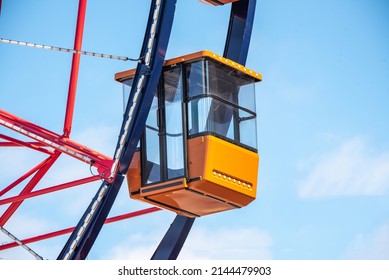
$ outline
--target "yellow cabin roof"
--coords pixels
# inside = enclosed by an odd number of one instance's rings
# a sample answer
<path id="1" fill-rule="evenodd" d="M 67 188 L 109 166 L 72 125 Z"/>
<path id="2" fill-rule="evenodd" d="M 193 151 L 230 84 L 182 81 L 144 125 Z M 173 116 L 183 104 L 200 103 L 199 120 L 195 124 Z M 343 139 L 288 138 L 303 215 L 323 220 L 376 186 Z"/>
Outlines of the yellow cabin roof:
<path id="1" fill-rule="evenodd" d="M 165 61 L 164 66 L 170 66 L 178 64 L 185 63 L 193 62 L 199 60 L 203 58 L 209 58 L 213 60 L 221 63 L 237 70 L 260 81 L 263 79 L 261 74 L 246 67 L 240 64 L 229 59 L 227 59 L 217 54 L 207 50 L 201 51 L 185 55 L 170 59 Z M 124 71 L 115 74 L 115 80 L 120 81 L 133 77 L 135 74 L 136 68 Z"/>

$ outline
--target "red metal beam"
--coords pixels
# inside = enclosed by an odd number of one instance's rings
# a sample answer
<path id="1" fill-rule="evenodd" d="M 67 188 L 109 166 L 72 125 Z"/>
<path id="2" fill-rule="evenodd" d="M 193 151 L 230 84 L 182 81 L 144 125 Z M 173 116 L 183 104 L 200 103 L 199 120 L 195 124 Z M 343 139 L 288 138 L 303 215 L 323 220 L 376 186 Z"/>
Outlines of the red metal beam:
<path id="1" fill-rule="evenodd" d="M 53 151 L 48 150 L 44 148 L 42 148 L 43 144 L 38 142 L 27 142 L 16 139 L 2 134 L 0 134 L 0 138 L 2 138 L 10 142 L 0 142 L 0 147 L 26 147 L 45 153 L 51 155 L 53 154 Z"/>
<path id="2" fill-rule="evenodd" d="M 40 135 L 44 136 L 48 138 L 61 138 L 58 134 L 28 121 L 10 113 L 4 110 L 0 109 L 0 120 L 0 124 L 7 128 L 14 130 L 22 134 L 20 130 L 20 128 L 22 128 L 29 132 L 32 132 L 38 135 Z M 12 127 L 11 125 L 18 126 L 16 127 Z"/>
<path id="3" fill-rule="evenodd" d="M 0 147 L 23 147 L 24 145 L 23 146 L 14 142 L 8 141 L 0 141 Z M 43 147 L 47 147 L 48 145 L 43 143 L 31 141 L 21 141 L 25 144 L 29 146 Z"/>
<path id="4" fill-rule="evenodd" d="M 155 207 L 152 207 L 132 212 L 125 214 L 120 215 L 109 218 L 106 219 L 105 224 L 107 224 L 135 217 L 151 213 L 156 212 L 162 210 L 161 208 Z"/>
<path id="5" fill-rule="evenodd" d="M 38 196 L 50 193 L 69 188 L 78 186 L 92 182 L 96 181 L 101 179 L 101 177 L 97 175 L 89 177 L 82 179 L 76 180 L 66 183 L 47 188 L 32 192 L 21 195 L 19 195 L 0 200 L 0 205 L 2 205 L 15 202 L 24 200 L 29 198 Z"/>
<path id="6" fill-rule="evenodd" d="M 0 192 L 0 197 L 6 193 L 11 190 L 16 186 L 22 182 L 27 178 L 39 170 L 46 162 L 46 160 L 37 165 L 22 176 L 11 184 L 2 190 Z"/>
<path id="7" fill-rule="evenodd" d="M 131 212 L 129 213 L 116 216 L 106 219 L 105 224 L 107 224 L 119 221 L 126 219 L 132 218 L 143 215 L 148 214 L 162 210 L 162 209 L 155 207 L 151 207 L 142 210 Z M 74 232 L 72 231 L 76 228 L 74 227 L 64 229 L 45 234 L 33 237 L 27 238 L 22 240 L 21 239 L 22 243 L 27 244 L 47 239 Z M 1 245 L 0 246 L 0 251 L 8 249 L 19 246 L 16 242 L 13 242 Z"/>
<path id="8" fill-rule="evenodd" d="M 80 61 L 80 54 L 73 54 L 72 64 L 68 92 L 68 96 L 65 116 L 63 134 L 64 138 L 68 138 L 70 134 L 72 125 L 74 111 L 76 92 L 78 78 L 78 74 Z M 76 28 L 74 47 L 75 50 L 81 50 L 82 46 L 82 40 L 85 20 L 86 8 L 87 0 L 79 0 L 78 14 Z"/>
<path id="9" fill-rule="evenodd" d="M 15 131 L 25 136 L 41 142 L 60 152 L 71 156 L 88 164 L 91 164 L 97 168 L 100 175 L 106 179 L 108 179 L 110 170 L 113 163 L 113 160 L 109 157 L 85 146 L 55 133 L 51 131 L 25 120 L 10 113 L 0 109 L 0 124 L 7 128 Z"/>
<path id="10" fill-rule="evenodd" d="M 110 160 L 111 158 L 105 155 L 87 147 L 86 146 L 66 138 L 54 132 L 39 126 L 5 111 L 0 109 L 0 120 L 8 124 L 0 123 L 2 125 L 7 128 L 11 129 L 25 136 L 29 137 L 46 145 L 49 146 L 49 144 L 43 141 L 47 140 L 61 146 L 67 146 L 65 147 L 71 149 L 76 152 L 81 153 L 91 158 L 96 161 L 100 159 L 105 160 Z M 33 134 L 38 136 L 43 139 L 37 139 L 32 136 Z M 61 152 L 65 151 L 59 150 Z"/>
<path id="11" fill-rule="evenodd" d="M 54 163 L 60 155 L 60 153 L 56 152 L 55 153 L 55 154 L 50 156 L 50 157 L 45 160 L 43 165 L 36 173 L 30 181 L 21 192 L 20 195 L 23 195 L 31 192 L 32 190 L 39 182 L 49 169 Z M 11 205 L 10 205 L 0 218 L 0 226 L 4 226 L 4 225 L 15 212 L 21 204 L 22 204 L 23 200 L 12 203 Z"/>

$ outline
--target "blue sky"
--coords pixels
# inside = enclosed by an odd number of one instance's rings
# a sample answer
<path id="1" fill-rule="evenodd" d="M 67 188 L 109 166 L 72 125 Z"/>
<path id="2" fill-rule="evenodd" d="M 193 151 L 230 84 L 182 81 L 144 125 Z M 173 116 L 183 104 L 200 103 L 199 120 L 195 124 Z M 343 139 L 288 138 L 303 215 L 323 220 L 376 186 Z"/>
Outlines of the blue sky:
<path id="1" fill-rule="evenodd" d="M 258 144 L 261 157 L 259 172 L 258 199 L 246 208 L 198 218 L 181 254 L 180 259 L 389 259 L 389 17 L 389 3 L 384 0 L 258 1 L 251 44 L 246 66 L 263 74 L 263 81 L 256 86 L 258 117 Z M 0 108 L 59 133 L 62 129 L 71 61 L 70 54 L 0 44 Z M 120 125 L 122 110 L 121 86 L 113 80 L 114 73 L 135 67 L 134 63 L 82 57 L 79 77 L 77 102 L 71 138 L 112 157 Z M 135 57 L 139 54 L 149 10 L 149 1 L 90 1 L 87 8 L 83 46 L 84 50 Z M 0 37 L 72 48 L 78 1 L 60 1 L 4 0 L 0 20 Z M 20 239 L 75 225 L 98 187 L 99 182 L 26 201 L 5 227 Z M 149 259 L 174 217 L 171 212 L 161 211 L 149 215 L 105 226 L 89 255 L 89 259 Z M 230 7 L 211 7 L 194 0 L 179 0 L 167 56 L 172 57 L 204 49 L 222 54 Z M 5 186 L 43 159 L 41 155 L 24 149 L 1 149 L 0 187 Z M 63 156 L 37 187 L 42 188 L 90 175 L 88 166 Z M 45 258 L 55 259 L 68 236 L 64 236 L 29 245 Z M 129 199 L 124 184 L 110 215 L 141 209 L 148 206 Z M 28 259 L 32 257 L 21 248 L 0 251 L 0 259 Z M 0 244 L 9 241 L 5 235 L 0 235 Z M 0 205 L 0 213 L 7 209 Z"/>

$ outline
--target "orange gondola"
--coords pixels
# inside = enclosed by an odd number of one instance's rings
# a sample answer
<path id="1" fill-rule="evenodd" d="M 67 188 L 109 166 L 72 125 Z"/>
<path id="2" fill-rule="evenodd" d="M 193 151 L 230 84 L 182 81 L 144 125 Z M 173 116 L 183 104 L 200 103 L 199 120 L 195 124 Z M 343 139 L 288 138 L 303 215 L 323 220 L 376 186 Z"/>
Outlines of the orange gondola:
<path id="1" fill-rule="evenodd" d="M 196 217 L 246 206 L 256 198 L 257 180 L 259 157 L 257 150 L 255 83 L 261 81 L 261 75 L 235 62 L 208 51 L 201 51 L 166 61 L 154 98 L 139 147 L 131 163 L 127 176 L 130 196 L 134 199 L 144 201 L 189 217 Z M 124 95 L 128 97 L 135 73 L 135 69 L 116 73 L 115 79 L 123 84 Z"/>

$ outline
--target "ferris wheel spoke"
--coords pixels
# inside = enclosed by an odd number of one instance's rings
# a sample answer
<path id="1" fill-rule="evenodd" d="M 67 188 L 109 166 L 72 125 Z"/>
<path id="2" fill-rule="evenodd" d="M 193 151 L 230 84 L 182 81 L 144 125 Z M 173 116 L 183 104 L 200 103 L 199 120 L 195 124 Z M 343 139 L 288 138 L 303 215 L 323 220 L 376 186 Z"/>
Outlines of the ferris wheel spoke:
<path id="1" fill-rule="evenodd" d="M 50 168 L 53 165 L 60 155 L 60 154 L 61 153 L 57 152 L 56 153 L 48 158 L 42 162 L 42 164 L 30 181 L 20 193 L 20 195 L 22 195 L 30 193 L 35 187 L 47 172 Z M 17 210 L 24 200 L 20 200 L 20 201 L 13 202 L 6 210 L 2 215 L 0 218 L 0 226 L 4 226 L 5 224 L 9 219 L 15 212 Z"/>
<path id="2" fill-rule="evenodd" d="M 256 0 L 243 0 L 232 3 L 230 17 L 229 26 L 225 44 L 224 54 L 223 56 L 244 65 L 246 61 L 248 53 L 248 49 L 250 41 L 255 9 Z M 153 255 L 151 259 L 176 259 L 182 248 L 192 226 L 194 222 L 194 218 L 177 215 L 172 224 L 166 233 Z"/>
<path id="3" fill-rule="evenodd" d="M 70 76 L 68 93 L 63 132 L 65 137 L 69 137 L 71 130 L 72 126 L 74 109 L 75 105 L 76 91 L 77 86 L 78 76 L 80 61 L 80 53 L 74 53 L 73 56 Z M 79 3 L 77 21 L 76 26 L 76 30 L 74 44 L 74 50 L 80 51 L 82 47 L 82 41 L 84 28 L 86 9 L 87 0 L 80 0 Z"/>
<path id="4" fill-rule="evenodd" d="M 115 198 L 124 178 L 122 174 L 126 173 L 130 164 L 145 125 L 146 120 L 161 73 L 172 26 L 175 10 L 176 0 L 153 0 L 151 4 L 148 22 L 140 56 L 145 59 L 138 63 L 134 83 L 136 86 L 132 87 L 130 95 L 114 155 L 114 161 L 109 178 L 114 181 L 112 183 L 104 182 L 103 183 L 61 252 L 57 259 L 85 259 L 99 233 L 104 221 L 114 202 Z M 100 192 L 105 192 L 101 196 Z"/>
<path id="5" fill-rule="evenodd" d="M 50 187 L 24 194 L 6 198 L 4 199 L 0 199 L 0 205 L 2 205 L 15 202 L 24 200 L 30 198 L 58 191 L 74 187 L 79 186 L 92 182 L 94 182 L 101 179 L 99 175 L 96 175 L 81 179 L 80 179 L 65 183 Z"/>
<path id="6" fill-rule="evenodd" d="M 163 210 L 157 207 L 151 207 L 119 215 L 107 218 L 103 224 L 108 224 L 120 221 L 137 217 L 156 212 Z M 52 238 L 71 233 L 75 230 L 76 227 L 71 227 L 63 229 L 32 237 L 27 238 L 20 240 L 23 244 L 28 244 L 48 239 Z M 20 244 L 16 242 L 11 242 L 4 244 L 0 245 L 0 251 L 10 249 L 19 246 Z"/>

